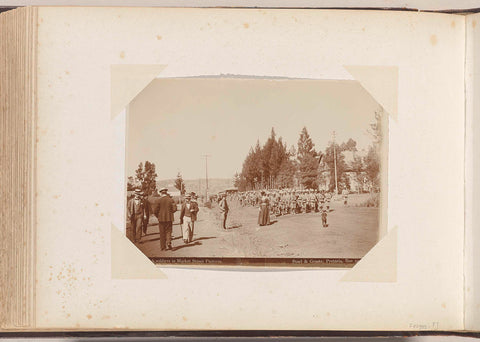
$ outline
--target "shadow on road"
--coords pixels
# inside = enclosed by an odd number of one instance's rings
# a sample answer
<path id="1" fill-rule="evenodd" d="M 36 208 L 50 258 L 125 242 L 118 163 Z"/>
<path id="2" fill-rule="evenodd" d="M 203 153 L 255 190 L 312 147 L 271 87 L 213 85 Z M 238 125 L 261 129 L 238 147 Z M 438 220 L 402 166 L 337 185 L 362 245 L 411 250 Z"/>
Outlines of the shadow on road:
<path id="1" fill-rule="evenodd" d="M 276 220 L 271 220 L 270 223 L 263 225 L 261 225 L 257 224 L 258 227 L 265 227 L 270 226 L 278 222 L 278 219 L 274 219 Z"/>
<path id="2" fill-rule="evenodd" d="M 215 239 L 217 237 L 213 237 L 214 236 L 210 237 L 203 237 L 196 239 L 192 240 L 194 241 L 198 241 L 211 239 Z"/>
<path id="3" fill-rule="evenodd" d="M 146 240 L 142 240 L 141 243 L 143 244 L 148 242 L 159 241 L 160 239 L 160 237 L 156 238 Z"/>
<path id="4" fill-rule="evenodd" d="M 188 244 L 182 245 L 177 247 L 173 247 L 172 250 L 173 251 L 177 251 L 177 250 L 189 247 L 198 246 L 203 244 L 199 241 L 196 241 L 196 242 Z"/>
<path id="5" fill-rule="evenodd" d="M 139 243 L 142 244 L 149 242 L 159 241 L 160 239 L 160 237 L 156 237 L 158 238 L 152 238 L 147 240 L 143 240 Z M 196 241 L 211 239 L 215 239 L 217 237 L 202 237 L 197 239 L 193 240 Z M 172 237 L 172 241 L 181 239 L 184 237 L 180 236 L 175 236 L 177 237 Z M 150 235 L 160 235 L 157 233 L 155 234 L 149 234 L 142 236 L 145 237 L 146 237 Z"/>
<path id="6" fill-rule="evenodd" d="M 159 233 L 157 232 L 155 233 L 151 233 L 143 234 L 142 237 L 147 237 L 153 235 L 159 235 Z"/>
<path id="7" fill-rule="evenodd" d="M 242 227 L 242 224 L 234 224 L 236 225 L 229 226 L 226 228 L 227 230 L 234 229 Z"/>

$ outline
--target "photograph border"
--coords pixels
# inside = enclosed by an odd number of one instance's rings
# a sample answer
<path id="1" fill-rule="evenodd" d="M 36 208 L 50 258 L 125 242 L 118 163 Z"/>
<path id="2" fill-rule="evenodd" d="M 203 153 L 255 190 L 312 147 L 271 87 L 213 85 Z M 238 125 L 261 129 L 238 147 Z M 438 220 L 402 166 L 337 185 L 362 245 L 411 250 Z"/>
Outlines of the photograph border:
<path id="1" fill-rule="evenodd" d="M 356 81 L 367 91 L 384 110 L 384 116 L 382 121 L 382 133 L 380 181 L 380 202 L 379 211 L 378 242 L 361 258 L 288 258 L 210 257 L 146 257 L 157 268 L 167 267 L 188 268 L 193 266 L 198 269 L 208 268 L 217 270 L 222 268 L 233 269 L 253 269 L 261 267 L 290 270 L 315 268 L 320 269 L 352 269 L 367 255 L 373 253 L 376 248 L 389 231 L 388 226 L 388 169 L 389 133 L 388 129 L 390 116 L 396 117 L 398 92 L 398 68 L 393 66 L 364 66 L 344 67 L 353 77 L 353 79 L 328 79 L 262 76 L 253 76 L 226 74 L 216 75 L 197 75 L 176 77 L 174 76 L 162 77 L 161 72 L 166 66 L 152 66 L 155 72 L 146 77 L 144 68 L 142 70 L 143 86 L 140 90 L 136 89 L 135 94 L 125 102 L 125 99 L 120 100 L 128 104 L 121 110 L 125 113 L 125 140 L 124 149 L 125 161 L 127 156 L 127 148 L 126 143 L 128 135 L 128 107 L 129 103 L 155 79 L 208 78 L 220 78 L 287 80 L 346 81 Z M 124 175 L 124 216 L 123 227 L 126 227 L 126 211 L 127 177 L 125 168 Z M 377 74 L 381 74 L 380 80 L 389 80 L 387 85 L 375 80 Z M 384 92 L 380 95 L 384 101 L 378 101 L 375 91 Z M 362 75 L 352 72 L 352 69 L 367 72 Z M 385 100 L 389 101 L 388 106 L 394 105 L 388 109 L 384 108 Z M 143 65 L 129 65 L 133 67 L 150 67 Z M 112 81 L 112 94 L 114 93 L 115 83 Z M 368 87 L 362 81 L 367 80 Z M 112 118 L 116 115 L 112 110 Z M 390 253 L 395 253 L 396 260 L 396 249 Z M 132 242 L 133 248 L 138 249 Z M 114 69 L 112 64 L 112 76 Z M 396 245 L 396 233 L 395 235 L 395 247 Z M 391 265 L 396 269 L 397 265 Z M 115 65 L 121 67 L 126 65 Z M 117 102 L 121 99 L 117 98 Z"/>

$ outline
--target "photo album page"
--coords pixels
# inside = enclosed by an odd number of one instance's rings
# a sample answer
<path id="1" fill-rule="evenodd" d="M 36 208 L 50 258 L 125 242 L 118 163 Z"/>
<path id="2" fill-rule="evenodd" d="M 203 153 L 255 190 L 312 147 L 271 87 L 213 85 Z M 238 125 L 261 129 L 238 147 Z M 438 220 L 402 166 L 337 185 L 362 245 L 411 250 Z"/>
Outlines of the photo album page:
<path id="1" fill-rule="evenodd" d="M 35 299 L 33 329 L 46 330 L 286 330 L 464 330 L 465 90 L 466 16 L 402 11 L 246 9 L 38 7 L 37 16 Z"/>

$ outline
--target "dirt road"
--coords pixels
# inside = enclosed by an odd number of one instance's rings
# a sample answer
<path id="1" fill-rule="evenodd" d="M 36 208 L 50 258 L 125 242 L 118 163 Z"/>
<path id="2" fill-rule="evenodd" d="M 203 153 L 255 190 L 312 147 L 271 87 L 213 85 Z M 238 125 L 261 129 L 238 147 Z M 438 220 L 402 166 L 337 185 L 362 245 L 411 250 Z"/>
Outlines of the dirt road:
<path id="1" fill-rule="evenodd" d="M 368 252 L 376 243 L 378 239 L 378 208 L 370 208 L 349 206 L 345 207 L 339 202 L 333 202 L 328 218 L 329 227 L 322 228 L 320 213 L 314 213 L 280 216 L 270 226 L 257 226 L 258 208 L 230 205 L 230 211 L 227 222 L 228 230 L 223 230 L 220 225 L 220 218 L 218 208 L 209 209 L 201 206 L 195 228 L 194 241 L 185 246 L 181 237 L 181 228 L 178 221 L 178 211 L 175 215 L 175 220 L 173 229 L 172 251 L 160 251 L 158 225 L 153 222 L 153 216 L 146 234 L 136 246 L 149 257 L 220 257 L 317 258 L 360 258 Z"/>

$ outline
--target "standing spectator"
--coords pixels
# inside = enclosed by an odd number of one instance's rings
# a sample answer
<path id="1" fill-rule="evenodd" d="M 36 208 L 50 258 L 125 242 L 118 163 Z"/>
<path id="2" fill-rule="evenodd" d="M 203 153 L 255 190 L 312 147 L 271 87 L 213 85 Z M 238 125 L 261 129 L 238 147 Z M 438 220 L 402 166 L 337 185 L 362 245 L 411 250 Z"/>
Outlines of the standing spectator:
<path id="1" fill-rule="evenodd" d="M 332 194 L 331 193 L 327 191 L 325 195 L 325 204 L 328 212 L 330 209 L 330 202 L 332 198 Z"/>
<path id="2" fill-rule="evenodd" d="M 264 191 L 261 192 L 261 197 L 259 209 L 258 223 L 260 226 L 269 225 L 270 223 L 269 201 Z"/>
<path id="3" fill-rule="evenodd" d="M 330 210 L 326 208 L 328 207 L 322 207 L 322 213 L 321 215 L 322 219 L 322 223 L 323 227 L 328 227 L 327 219 L 328 211 Z"/>
<path id="4" fill-rule="evenodd" d="M 222 227 L 225 231 L 227 229 L 226 226 L 226 222 L 229 209 L 225 193 L 221 193 L 220 196 L 221 200 L 220 198 L 219 207 L 221 212 L 222 218 Z"/>
<path id="5" fill-rule="evenodd" d="M 199 220 L 198 219 L 199 206 L 198 203 L 198 197 L 195 192 L 191 192 L 191 202 L 196 206 L 197 210 L 197 212 L 195 214 L 195 221 Z M 192 237 L 191 241 L 193 238 L 194 226 L 192 226 Z"/>
<path id="6" fill-rule="evenodd" d="M 348 198 L 349 191 L 348 191 L 346 187 L 345 187 L 342 192 L 342 194 L 344 198 L 344 206 L 347 206 Z"/>
<path id="7" fill-rule="evenodd" d="M 143 194 L 141 190 L 137 188 L 134 193 L 134 198 L 129 201 L 127 205 L 127 214 L 130 220 L 132 231 L 131 235 L 130 240 L 135 243 L 139 242 L 141 238 L 142 228 L 145 221 L 147 217 L 147 212 L 146 208 L 145 203 L 142 198 Z"/>
<path id="8" fill-rule="evenodd" d="M 314 200 L 315 212 L 317 213 L 319 212 L 319 208 L 320 196 L 318 189 L 317 188 L 314 192 Z"/>
<path id="9" fill-rule="evenodd" d="M 142 224 L 143 232 L 142 236 L 147 234 L 147 230 L 149 222 L 150 214 L 150 208 L 148 200 L 149 197 L 145 192 L 142 197 L 142 200 L 145 206 L 145 213 L 144 220 Z M 157 190 L 154 190 L 154 194 L 156 191 Z"/>
<path id="10" fill-rule="evenodd" d="M 194 223 L 196 220 L 196 216 L 199 209 L 197 203 L 191 200 L 192 195 L 187 194 L 185 198 L 185 202 L 182 204 L 180 216 L 180 223 L 182 227 L 182 232 L 183 240 L 185 244 L 190 243 L 193 239 L 194 227 Z"/>
<path id="11" fill-rule="evenodd" d="M 174 217 L 174 213 L 177 209 L 174 201 L 167 193 L 167 188 L 161 188 L 160 191 L 160 198 L 158 201 L 158 213 L 157 217 L 159 222 L 160 242 L 160 248 L 162 251 L 167 249 L 171 250 L 172 229 L 173 225 Z"/>
<path id="12" fill-rule="evenodd" d="M 159 202 L 161 198 L 158 192 L 159 191 L 155 189 L 152 194 L 153 195 L 148 196 L 148 197 L 146 201 L 147 217 L 147 222 L 149 219 L 150 215 L 154 215 L 158 220 Z M 146 230 L 144 230 L 144 233 L 146 233 Z"/>

